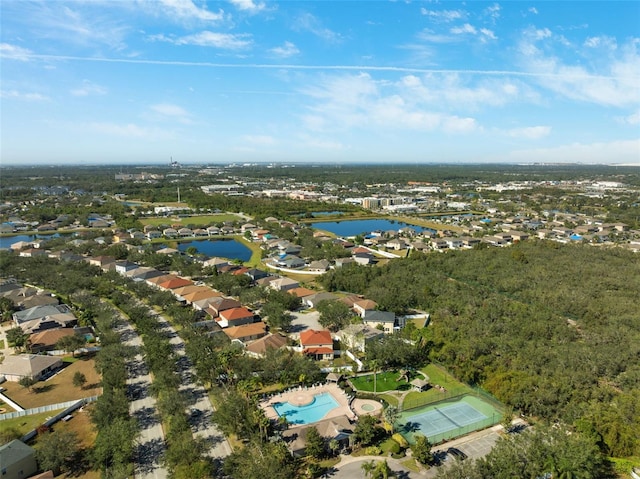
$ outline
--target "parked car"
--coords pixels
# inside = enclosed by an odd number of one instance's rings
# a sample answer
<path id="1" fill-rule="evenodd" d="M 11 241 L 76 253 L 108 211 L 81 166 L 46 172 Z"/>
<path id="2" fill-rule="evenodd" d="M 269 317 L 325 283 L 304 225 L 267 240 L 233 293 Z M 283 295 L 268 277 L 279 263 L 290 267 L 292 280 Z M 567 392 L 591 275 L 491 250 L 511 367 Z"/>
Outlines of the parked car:
<path id="1" fill-rule="evenodd" d="M 447 453 L 459 460 L 463 460 L 467 458 L 468 456 L 462 451 L 454 447 L 451 447 L 447 449 Z"/>

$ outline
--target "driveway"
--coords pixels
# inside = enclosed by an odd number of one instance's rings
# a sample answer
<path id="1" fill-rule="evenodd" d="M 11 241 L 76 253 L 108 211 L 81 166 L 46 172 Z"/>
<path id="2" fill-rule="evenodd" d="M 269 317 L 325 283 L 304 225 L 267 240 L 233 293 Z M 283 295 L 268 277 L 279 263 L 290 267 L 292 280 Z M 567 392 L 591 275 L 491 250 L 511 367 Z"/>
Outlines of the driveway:
<path id="1" fill-rule="evenodd" d="M 320 325 L 319 321 L 320 313 L 314 310 L 304 310 L 300 311 L 292 312 L 293 319 L 291 329 L 290 331 L 294 337 L 298 337 L 301 332 L 308 329 L 321 330 L 325 328 Z"/>
<path id="2" fill-rule="evenodd" d="M 365 476 L 362 470 L 362 464 L 370 460 L 381 461 L 386 459 L 390 467 L 396 474 L 396 478 L 421 479 L 430 479 L 436 476 L 439 467 L 435 467 L 417 472 L 411 471 L 402 466 L 402 460 L 377 456 L 363 456 L 357 457 L 343 456 L 342 460 L 325 477 L 333 479 L 347 479 L 364 478 Z M 455 447 L 464 452 L 471 460 L 483 457 L 491 450 L 500 437 L 498 430 L 502 427 L 499 426 L 470 434 L 432 448 L 434 454 L 441 451 L 445 451 L 450 447 Z M 442 467 L 446 467 L 454 460 L 447 455 Z"/>

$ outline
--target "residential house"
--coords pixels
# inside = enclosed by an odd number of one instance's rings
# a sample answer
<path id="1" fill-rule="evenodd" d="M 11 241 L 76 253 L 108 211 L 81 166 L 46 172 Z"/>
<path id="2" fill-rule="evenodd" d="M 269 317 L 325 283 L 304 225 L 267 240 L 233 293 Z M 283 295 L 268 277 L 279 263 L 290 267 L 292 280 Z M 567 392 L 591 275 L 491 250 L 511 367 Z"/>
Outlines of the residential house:
<path id="1" fill-rule="evenodd" d="M 43 256 L 47 256 L 47 252 L 46 251 L 39 248 L 29 248 L 20 251 L 19 254 L 20 257 L 32 257 Z"/>
<path id="2" fill-rule="evenodd" d="M 210 226 L 207 228 L 206 229 L 208 236 L 215 236 L 220 235 L 220 230 L 218 227 L 214 226 Z"/>
<path id="3" fill-rule="evenodd" d="M 174 248 L 164 247 L 166 248 L 161 248 L 155 251 L 156 254 L 171 255 L 175 254 L 180 253 L 180 251 Z"/>
<path id="4" fill-rule="evenodd" d="M 386 248 L 391 249 L 398 251 L 404 249 L 406 249 L 408 246 L 407 242 L 404 239 L 400 238 L 396 238 L 391 240 L 386 243 Z"/>
<path id="5" fill-rule="evenodd" d="M 236 308 L 228 309 L 221 311 L 217 320 L 219 325 L 224 328 L 246 324 L 253 323 L 255 316 L 253 312 L 244 307 L 238 307 Z"/>
<path id="6" fill-rule="evenodd" d="M 301 268 L 306 266 L 306 262 L 301 258 L 297 256 L 289 254 L 285 255 L 277 258 L 275 262 L 278 267 L 290 269 L 296 269 Z"/>
<path id="7" fill-rule="evenodd" d="M 45 330 L 30 335 L 28 339 L 28 346 L 31 353 L 35 354 L 56 349 L 56 345 L 59 340 L 65 337 L 75 335 L 74 329 L 70 328 L 57 328 L 55 329 Z"/>
<path id="8" fill-rule="evenodd" d="M 323 272 L 321 273 L 328 271 L 330 266 L 330 262 L 326 259 L 320 259 L 322 260 L 314 261 L 309 264 L 307 269 L 312 272 Z"/>
<path id="9" fill-rule="evenodd" d="M 333 341 L 331 334 L 328 330 L 318 330 L 308 329 L 300 333 L 300 343 L 304 354 L 308 355 L 317 360 L 332 360 L 334 357 Z"/>
<path id="10" fill-rule="evenodd" d="M 35 451 L 36 450 L 16 438 L 0 447 L 0 477 L 3 479 L 23 479 L 33 476 L 38 470 L 38 466 L 35 457 Z"/>
<path id="11" fill-rule="evenodd" d="M 292 455 L 296 457 L 305 457 L 306 441 L 308 433 L 311 428 L 315 428 L 327 443 L 333 440 L 337 441 L 341 448 L 350 446 L 351 437 L 353 433 L 353 427 L 346 415 L 330 418 L 308 425 L 286 429 L 282 435 Z M 295 424 L 296 418 L 290 418 L 289 421 Z"/>
<path id="12" fill-rule="evenodd" d="M 253 323 L 245 324 L 225 328 L 223 331 L 232 341 L 235 340 L 244 343 L 264 337 L 267 333 L 267 327 L 265 323 L 261 321 Z"/>
<path id="13" fill-rule="evenodd" d="M 199 301 L 216 298 L 222 294 L 208 287 L 201 287 L 205 289 L 198 291 L 191 292 L 182 296 L 182 297 L 188 304 L 192 304 Z"/>
<path id="14" fill-rule="evenodd" d="M 281 277 L 274 280 L 269 283 L 269 287 L 277 291 L 287 291 L 299 287 L 299 283 L 292 279 L 285 277 Z"/>
<path id="15" fill-rule="evenodd" d="M 243 307 L 241 303 L 235 299 L 222 296 L 217 297 L 213 297 L 210 302 L 208 308 L 207 306 L 206 311 L 211 317 L 215 318 L 219 317 L 221 312 L 226 310 Z"/>
<path id="16" fill-rule="evenodd" d="M 25 333 L 29 334 L 47 329 L 52 329 L 60 327 L 66 327 L 74 325 L 77 321 L 77 319 L 66 304 L 59 304 L 57 305 L 51 305 L 37 306 L 21 311 L 14 312 L 13 317 L 14 321 Z"/>
<path id="17" fill-rule="evenodd" d="M 339 299 L 337 295 L 327 292 L 319 292 L 303 298 L 302 300 L 304 304 L 311 308 L 316 308 L 320 302 L 325 301 L 335 301 Z"/>
<path id="18" fill-rule="evenodd" d="M 377 303 L 371 300 L 367 299 L 359 299 L 354 302 L 352 308 L 356 314 L 358 314 L 363 319 L 365 315 L 368 311 L 375 311 L 377 308 Z"/>
<path id="19" fill-rule="evenodd" d="M 374 328 L 378 328 L 388 334 L 393 333 L 395 324 L 396 322 L 395 313 L 391 312 L 383 311 L 366 311 L 363 317 L 363 323 Z"/>
<path id="20" fill-rule="evenodd" d="M 311 290 L 303 287 L 299 287 L 288 290 L 287 292 L 299 298 L 302 298 L 316 294 L 316 291 Z"/>
<path id="21" fill-rule="evenodd" d="M 159 287 L 166 290 L 173 290 L 173 289 L 193 284 L 193 282 L 189 280 L 179 277 L 175 277 L 163 282 L 158 284 Z"/>
<path id="22" fill-rule="evenodd" d="M 172 228 L 167 228 L 163 230 L 163 236 L 167 238 L 174 238 L 178 236 L 178 232 L 176 229 Z"/>
<path id="23" fill-rule="evenodd" d="M 125 276 L 127 272 L 135 269 L 139 267 L 139 265 L 135 263 L 128 261 L 124 260 L 120 260 L 115 262 L 115 271 L 120 274 Z"/>
<path id="24" fill-rule="evenodd" d="M 152 240 L 157 239 L 162 237 L 162 233 L 158 230 L 154 229 L 146 232 L 145 235 L 148 240 Z"/>
<path id="25" fill-rule="evenodd" d="M 265 278 L 269 276 L 269 273 L 259 269 L 253 268 L 251 269 L 250 269 L 243 274 L 245 274 L 251 278 L 254 282 L 260 279 Z"/>
<path id="26" fill-rule="evenodd" d="M 496 236 L 488 236 L 483 238 L 483 242 L 485 242 L 494 246 L 496 246 L 503 247 L 508 245 L 508 242 L 504 238 Z"/>
<path id="27" fill-rule="evenodd" d="M 342 267 L 348 264 L 354 263 L 355 262 L 354 258 L 350 257 L 345 257 L 347 258 L 336 258 L 335 263 L 335 267 L 338 268 Z"/>
<path id="28" fill-rule="evenodd" d="M 16 382 L 25 377 L 29 377 L 34 379 L 39 380 L 62 366 L 62 361 L 59 357 L 55 357 L 46 355 L 26 354 L 12 355 L 6 356 L 4 360 L 0 365 L 0 376 L 4 376 L 7 381 Z"/>
<path id="29" fill-rule="evenodd" d="M 363 324 L 352 324 L 335 334 L 349 350 L 365 352 L 367 343 L 380 339 L 385 333 L 379 329 Z"/>
<path id="30" fill-rule="evenodd" d="M 353 254 L 352 257 L 355 263 L 362 265 L 371 265 L 377 263 L 373 254 L 368 252 L 359 252 Z"/>
<path id="31" fill-rule="evenodd" d="M 245 350 L 248 354 L 254 357 L 264 357 L 269 349 L 280 349 L 286 346 L 287 342 L 287 338 L 279 334 L 269 334 L 250 343 Z"/>
<path id="32" fill-rule="evenodd" d="M 215 257 L 213 258 L 207 259 L 207 260 L 203 262 L 203 266 L 208 267 L 214 267 L 217 269 L 220 267 L 229 265 L 229 261 L 226 259 Z"/>
<path id="33" fill-rule="evenodd" d="M 527 240 L 529 238 L 529 234 L 521 231 L 512 231 L 511 234 L 511 241 L 515 243 L 516 242 Z"/>

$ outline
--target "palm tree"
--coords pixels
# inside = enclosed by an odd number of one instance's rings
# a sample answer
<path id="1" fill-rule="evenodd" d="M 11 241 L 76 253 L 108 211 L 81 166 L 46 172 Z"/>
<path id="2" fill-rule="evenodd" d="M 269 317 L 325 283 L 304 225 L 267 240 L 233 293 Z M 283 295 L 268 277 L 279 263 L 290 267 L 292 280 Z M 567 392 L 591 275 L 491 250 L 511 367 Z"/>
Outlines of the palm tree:
<path id="1" fill-rule="evenodd" d="M 391 433 L 395 432 L 394 431 L 394 427 L 395 423 L 399 418 L 400 414 L 397 407 L 389 405 L 384 411 L 384 415 L 385 421 L 389 424 L 391 429 Z"/>
<path id="2" fill-rule="evenodd" d="M 373 473 L 376 467 L 376 465 L 375 461 L 371 460 L 371 461 L 364 462 L 361 466 L 362 471 L 363 470 L 365 477 L 373 477 Z"/>

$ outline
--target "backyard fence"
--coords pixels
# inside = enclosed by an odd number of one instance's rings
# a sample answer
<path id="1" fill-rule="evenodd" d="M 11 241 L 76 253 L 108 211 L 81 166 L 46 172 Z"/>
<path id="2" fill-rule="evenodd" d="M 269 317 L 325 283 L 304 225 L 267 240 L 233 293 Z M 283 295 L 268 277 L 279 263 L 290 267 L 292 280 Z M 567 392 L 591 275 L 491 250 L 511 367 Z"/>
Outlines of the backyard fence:
<path id="1" fill-rule="evenodd" d="M 85 404 L 89 402 L 93 402 L 97 400 L 99 396 L 90 396 L 92 397 L 84 398 L 79 400 L 69 401 L 61 403 L 47 405 L 28 409 L 21 411 L 16 411 L 3 414 L 0 414 L 0 421 L 47 412 L 56 411 L 72 407 L 79 403 Z"/>

